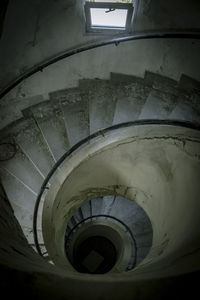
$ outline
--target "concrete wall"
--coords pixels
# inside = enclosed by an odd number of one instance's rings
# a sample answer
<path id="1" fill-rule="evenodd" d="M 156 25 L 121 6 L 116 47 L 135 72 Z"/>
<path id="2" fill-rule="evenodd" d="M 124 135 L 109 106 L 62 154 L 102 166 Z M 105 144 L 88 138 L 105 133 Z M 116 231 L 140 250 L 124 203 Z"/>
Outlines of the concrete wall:
<path id="1" fill-rule="evenodd" d="M 192 40 L 147 40 L 130 42 L 116 46 L 112 45 L 82 53 L 61 61 L 43 70 L 43 72 L 37 73 L 19 85 L 0 101 L 1 128 L 7 125 L 11 122 L 22 117 L 21 110 L 45 100 L 49 99 L 49 93 L 57 90 L 74 87 L 78 86 L 79 79 L 88 78 L 93 78 L 110 79 L 110 72 L 123 73 L 143 77 L 146 70 L 165 75 L 179 81 L 182 72 L 200 81 L 199 62 L 200 42 Z M 3 78 L 9 78 L 4 71 L 0 74 L 4 74 Z M 7 63 L 7 67 L 12 65 Z"/>
<path id="2" fill-rule="evenodd" d="M 74 278 L 69 278 L 63 275 L 62 272 L 48 265 L 29 247 L 15 218 L 13 212 L 4 192 L 0 186 L 0 275 L 0 282 L 1 296 L 8 298 L 32 299 L 57 299 L 61 300 L 66 299 L 75 300 L 79 299 L 83 300 L 94 299 L 94 292 L 96 299 L 108 300 L 112 298 L 119 300 L 124 299 L 124 295 L 128 299 L 165 299 L 176 290 L 181 295 L 191 296 L 191 287 L 194 292 L 197 286 L 196 278 L 196 274 L 192 274 L 179 278 L 169 278 L 169 279 L 144 282 L 135 282 L 133 286 L 130 282 L 117 283 L 111 280 L 103 283 L 97 280 L 92 283 L 92 288 L 90 282 L 87 277 L 83 280 L 78 280 Z M 182 287 L 183 282 L 187 282 L 186 289 Z"/>
<path id="3" fill-rule="evenodd" d="M 3 35 L 1 41 L 0 64 L 1 68 L 0 81 L 0 86 L 4 86 L 10 81 L 34 65 L 68 49 L 73 48 L 91 41 L 100 40 L 106 37 L 101 36 L 89 36 L 85 34 L 85 27 L 83 9 L 83 0 L 61 0 L 57 1 L 51 0 L 32 0 L 27 2 L 26 0 L 19 0 L 15 1 L 11 0 L 9 5 L 4 27 Z M 172 0 L 168 1 L 150 0 L 139 0 L 136 9 L 135 16 L 135 20 L 133 24 L 133 32 L 147 32 L 153 30 L 159 31 L 180 29 L 185 30 L 199 29 L 199 13 L 200 5 L 198 0 L 189 1 Z"/>
<path id="4" fill-rule="evenodd" d="M 100 141 L 85 148 L 68 160 L 56 176 L 45 201 L 43 215 L 43 232 L 46 247 L 53 261 L 61 267 L 69 272 L 70 266 L 66 259 L 64 251 L 64 237 L 67 223 L 73 213 L 84 201 L 107 195 L 118 195 L 134 200 L 143 208 L 150 218 L 153 229 L 153 241 L 151 250 L 143 262 L 135 269 L 122 275 L 107 274 L 102 280 L 112 279 L 127 280 L 172 276 L 199 270 L 200 253 L 199 192 L 200 164 L 198 154 L 200 150 L 199 145 L 199 133 L 192 130 L 167 126 L 143 126 L 125 130 L 104 138 Z M 72 276 L 82 277 L 82 275 L 74 274 L 72 269 Z"/>
<path id="5" fill-rule="evenodd" d="M 118 72 L 140 76 L 144 75 L 145 70 L 156 72 L 178 80 L 182 72 L 200 80 L 200 73 L 197 67 L 199 61 L 200 43 L 196 40 L 168 40 L 150 40 L 130 42 L 116 46 L 112 45 L 89 51 L 61 61 L 45 69 L 26 80 L 11 92 L 1 102 L 1 110 L 6 106 L 17 106 L 26 107 L 31 97 L 41 95 L 47 100 L 49 92 L 68 87 L 76 86 L 80 78 L 109 78 L 110 72 Z M 35 65 L 69 49 L 85 44 L 111 37 L 99 36 L 87 36 L 85 32 L 82 1 L 68 1 L 64 0 L 56 1 L 51 0 L 39 1 L 31 1 L 10 1 L 8 12 L 6 17 L 0 50 L 0 87 L 4 87 L 11 81 Z M 199 1 L 172 1 L 163 2 L 157 0 L 147 1 L 139 0 L 135 21 L 133 25 L 134 32 L 147 32 L 153 30 L 160 31 L 164 30 L 191 29 L 199 28 L 199 20 L 198 16 L 199 6 Z M 37 102 L 38 98 L 31 100 Z"/>
<path id="6" fill-rule="evenodd" d="M 21 109 L 47 98 L 50 91 L 78 85 L 78 79 L 89 77 L 109 78 L 109 72 L 119 72 L 143 76 L 146 69 L 178 79 L 182 72 L 200 80 L 200 75 L 198 67 L 199 59 L 199 41 L 183 40 L 157 40 L 132 42 L 117 46 L 110 46 L 74 56 L 67 60 L 62 61 L 46 69 L 41 73 L 35 75 L 21 84 L 2 100 L 0 105 L 1 117 L 4 117 L 5 113 L 9 114 L 10 110 L 17 111 L 19 118 Z M 0 220 L 1 245 L 0 254 L 1 286 L 9 297 L 13 291 L 17 295 L 38 299 L 51 298 L 63 299 L 64 296 L 73 299 L 94 299 L 94 292 L 99 299 L 123 299 L 125 294 L 127 299 L 139 298 L 168 299 L 175 287 L 181 295 L 182 290 L 187 296 L 191 296 L 189 282 L 195 289 L 194 275 L 182 277 L 176 280 L 170 279 L 140 282 L 116 282 L 111 278 L 103 282 L 95 278 L 91 286 L 90 278 L 79 279 L 75 278 L 68 278 L 61 272 L 48 265 L 42 260 L 29 248 L 5 196 L 1 189 L 0 206 Z M 0 56 L 0 86 L 4 87 L 12 80 L 33 66 L 65 50 L 99 39 L 97 36 L 84 36 L 83 21 L 81 13 L 82 6 L 81 1 L 47 0 L 41 1 L 11 0 L 9 6 L 1 39 Z M 182 29 L 195 29 L 199 27 L 198 13 L 199 9 L 199 1 L 169 1 L 164 3 L 158 0 L 152 1 L 140 1 L 136 30 L 143 31 L 181 28 Z M 187 220 L 193 221 L 192 212 L 188 210 Z M 192 164 L 198 158 L 193 153 L 190 158 Z M 182 172 L 186 172 L 188 167 L 183 164 Z M 188 256 L 186 265 L 191 264 Z M 190 189 L 187 194 L 189 199 L 191 191 Z M 187 284 L 183 290 L 183 281 Z M 177 19 L 177 11 L 181 12 Z M 191 270 L 196 270 L 193 264 Z M 181 249 L 185 250 L 185 243 Z M 186 177 L 189 181 L 192 177 Z M 191 252 L 195 250 L 191 247 Z"/>
<path id="7" fill-rule="evenodd" d="M 0 183 L 0 237 L 0 264 L 2 267 L 14 269 L 19 271 L 28 272 L 41 271 L 45 267 L 48 271 L 52 270 L 51 265 L 47 265 L 41 257 L 37 255 L 33 249 L 29 246 L 20 226 L 15 217 L 14 212 L 11 206 L 3 189 Z"/>

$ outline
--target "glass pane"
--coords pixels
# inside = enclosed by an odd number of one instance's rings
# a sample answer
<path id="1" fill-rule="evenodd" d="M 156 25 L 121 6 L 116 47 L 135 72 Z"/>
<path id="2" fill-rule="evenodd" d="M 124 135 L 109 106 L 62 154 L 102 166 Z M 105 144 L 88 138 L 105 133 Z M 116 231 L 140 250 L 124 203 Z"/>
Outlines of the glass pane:
<path id="1" fill-rule="evenodd" d="M 127 9 L 112 9 L 114 10 L 107 8 L 92 8 L 90 9 L 91 15 L 91 23 L 92 27 L 98 26 L 99 27 L 112 27 L 125 28 L 126 24 L 127 15 L 128 11 Z"/>

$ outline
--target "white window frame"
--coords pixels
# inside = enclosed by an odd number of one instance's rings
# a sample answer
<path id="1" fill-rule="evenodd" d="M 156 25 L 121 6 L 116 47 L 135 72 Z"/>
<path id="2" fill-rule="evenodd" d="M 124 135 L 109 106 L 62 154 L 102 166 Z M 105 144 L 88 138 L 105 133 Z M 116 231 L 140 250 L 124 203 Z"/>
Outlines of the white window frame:
<path id="1" fill-rule="evenodd" d="M 134 8 L 132 3 L 121 3 L 109 2 L 111 3 L 105 2 L 90 2 L 86 1 L 84 6 L 85 12 L 86 29 L 86 33 L 94 33 L 111 34 L 126 33 L 126 34 L 131 32 L 131 26 Z M 125 28 L 114 27 L 92 26 L 90 9 L 92 8 L 96 8 L 117 9 L 127 9 L 127 16 Z"/>

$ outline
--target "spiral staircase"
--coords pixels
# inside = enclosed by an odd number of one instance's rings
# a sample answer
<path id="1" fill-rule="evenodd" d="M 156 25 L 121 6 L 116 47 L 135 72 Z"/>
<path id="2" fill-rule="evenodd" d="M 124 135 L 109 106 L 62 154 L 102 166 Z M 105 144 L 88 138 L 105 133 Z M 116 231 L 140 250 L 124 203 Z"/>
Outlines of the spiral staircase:
<path id="1" fill-rule="evenodd" d="M 127 299 L 148 299 L 147 295 L 156 299 L 164 299 L 161 292 L 152 295 L 148 284 L 149 280 L 156 288 L 165 286 L 165 292 L 169 282 L 152 283 L 153 278 L 169 278 L 199 271 L 199 247 L 198 194 L 200 106 L 200 83 L 183 74 L 179 82 L 157 74 L 146 71 L 144 78 L 121 74 L 111 73 L 109 80 L 85 79 L 79 81 L 79 86 L 50 93 L 49 100 L 33 105 L 22 111 L 23 118 L 10 124 L 1 130 L 0 161 L 0 173 L 3 187 L 29 246 L 43 255 L 40 272 L 45 272 L 73 281 L 71 290 L 67 289 L 66 295 L 70 295 L 70 299 L 77 299 L 78 291 L 75 287 L 79 284 L 83 294 L 81 299 L 121 299 L 126 290 Z M 152 193 L 156 197 L 165 193 L 170 205 L 172 197 L 175 204 L 171 212 L 165 207 L 169 214 L 175 213 L 171 220 L 183 217 L 182 228 L 170 228 L 175 235 L 170 242 L 170 234 L 164 231 L 166 219 L 161 206 L 156 208 L 150 198 L 150 183 L 153 191 L 160 188 L 160 194 Z M 179 151 L 173 158 L 177 162 L 183 151 L 186 167 L 190 158 L 191 172 L 186 179 L 179 182 L 175 175 L 172 183 L 168 183 L 170 172 L 176 172 L 180 165 L 175 165 L 169 153 L 167 159 L 172 171 L 164 164 L 165 156 L 162 151 L 169 148 L 168 142 L 172 140 Z M 150 168 L 145 160 L 149 156 L 152 161 L 158 160 L 166 177 L 159 182 L 160 173 Z M 146 144 L 135 153 L 135 148 L 126 149 L 120 147 L 131 145 L 132 138 L 140 136 Z M 122 189 L 119 180 L 106 187 L 99 183 L 103 177 L 109 184 L 115 173 L 120 174 L 123 185 Z M 150 203 L 155 211 L 154 218 L 163 220 L 158 229 L 149 208 L 145 207 L 145 201 Z M 127 192 L 130 175 L 135 179 L 135 194 Z M 97 287 L 97 298 L 86 289 L 88 281 Z M 194 209 L 187 208 L 187 190 L 194 193 L 189 200 Z M 122 181 L 127 169 L 126 162 L 127 156 L 132 156 L 128 163 L 130 169 L 126 180 Z M 136 156 L 144 161 L 144 165 L 140 164 L 138 168 L 134 160 Z M 114 171 L 110 172 L 108 168 L 102 176 L 101 171 L 110 165 Z M 120 160 L 113 159 L 120 148 Z M 176 246 L 179 234 L 184 241 Z M 99 164 L 95 165 L 99 154 L 103 156 Z M 185 216 L 177 212 L 176 208 L 180 212 L 186 210 Z M 93 187 L 87 184 L 94 178 Z M 186 261 L 179 261 L 179 257 L 185 257 Z M 147 152 L 148 146 L 155 155 Z M 115 286 L 120 282 L 121 291 Z M 151 277 L 151 266 L 155 274 Z M 31 251 L 34 260 L 37 255 Z M 190 231 L 188 224 L 193 221 Z M 79 166 L 85 163 L 84 170 Z M 155 242 L 159 235 L 160 230 L 160 240 Z M 181 195 L 175 185 L 182 191 Z M 141 140 L 136 140 L 139 146 Z M 180 194 L 183 200 L 179 202 Z M 163 144 L 159 147 L 161 139 Z"/>

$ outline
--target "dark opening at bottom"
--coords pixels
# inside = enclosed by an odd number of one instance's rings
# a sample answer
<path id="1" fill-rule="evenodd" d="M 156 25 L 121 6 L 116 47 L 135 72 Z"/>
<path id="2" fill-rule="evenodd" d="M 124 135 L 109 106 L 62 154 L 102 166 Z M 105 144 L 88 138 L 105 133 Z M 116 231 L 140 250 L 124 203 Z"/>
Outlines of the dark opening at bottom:
<path id="1" fill-rule="evenodd" d="M 112 242 L 108 239 L 104 237 L 100 236 L 92 236 L 83 241 L 79 246 L 74 249 L 73 256 L 73 265 L 77 271 L 83 273 L 98 274 L 102 274 L 108 272 L 112 269 L 116 262 L 117 256 L 117 252 L 115 247 Z"/>

